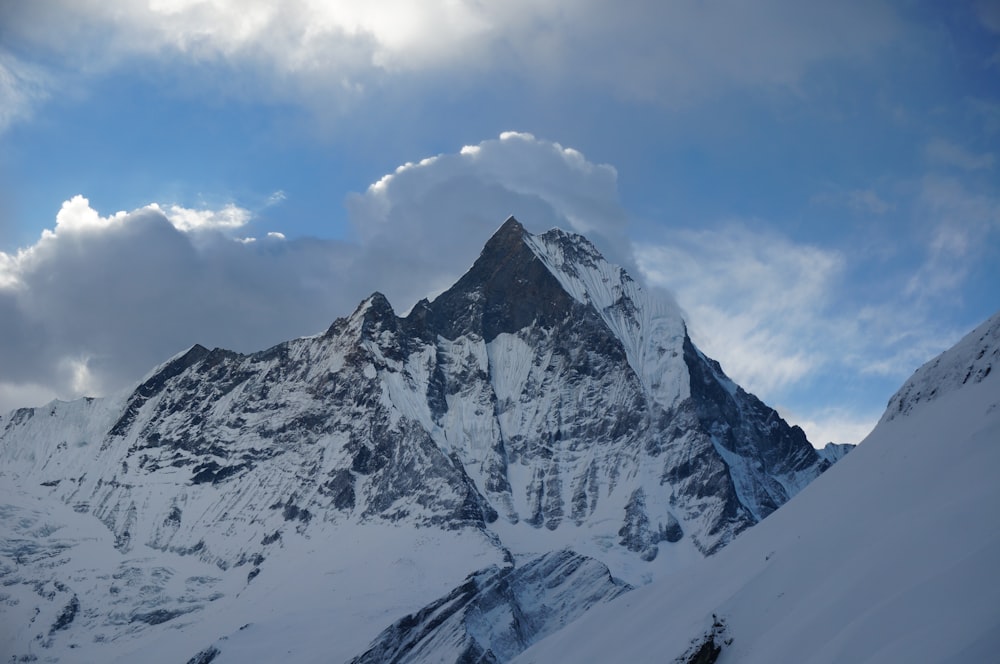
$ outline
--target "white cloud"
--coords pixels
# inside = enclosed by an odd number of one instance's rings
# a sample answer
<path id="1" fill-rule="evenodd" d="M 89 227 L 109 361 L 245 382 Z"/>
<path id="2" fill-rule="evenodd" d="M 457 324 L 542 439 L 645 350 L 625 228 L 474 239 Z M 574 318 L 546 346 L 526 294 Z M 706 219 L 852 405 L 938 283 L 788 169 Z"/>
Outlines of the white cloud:
<path id="1" fill-rule="evenodd" d="M 260 249 L 225 235 L 202 238 L 205 229 L 229 229 L 244 216 L 230 206 L 213 211 L 152 204 L 132 212 L 101 216 L 83 196 L 75 196 L 60 208 L 54 229 L 46 230 L 35 244 L 12 254 L 0 252 L 0 366 L 5 367 L 0 382 L 0 407 L 25 406 L 38 396 L 68 398 L 89 394 L 100 394 L 123 387 L 163 359 L 196 342 L 253 351 L 299 334 L 321 330 L 334 318 L 336 304 L 347 306 L 340 293 L 348 253 L 342 245 L 318 240 L 289 243 L 269 243 Z"/>
<path id="2" fill-rule="evenodd" d="M 624 237 L 625 215 L 618 206 L 615 169 L 590 162 L 579 152 L 526 134 L 506 133 L 503 137 L 403 166 L 346 201 L 357 244 L 305 238 L 288 240 L 273 230 L 260 242 L 234 232 L 248 228 L 250 213 L 234 204 L 213 210 L 154 203 L 133 211 L 102 215 L 82 196 L 75 196 L 61 206 L 53 229 L 45 231 L 36 243 L 13 254 L 0 252 L 0 388 L 0 411 L 48 398 L 100 394 L 128 386 L 157 363 L 195 342 L 250 352 L 295 336 L 319 332 L 374 290 L 382 290 L 401 313 L 422 297 L 449 286 L 467 269 L 492 232 L 512 213 L 536 231 L 559 226 L 588 232 L 610 252 L 616 248 L 627 253 Z"/>
<path id="3" fill-rule="evenodd" d="M 107 217 L 102 217 L 91 207 L 88 199 L 78 194 L 63 203 L 60 210 L 56 216 L 56 227 L 55 231 L 46 230 L 42 236 L 53 236 L 61 232 L 78 232 L 99 231 L 115 224 L 120 224 L 126 215 L 123 210 Z"/>
<path id="4" fill-rule="evenodd" d="M 796 244 L 772 232 L 752 230 L 749 225 L 734 223 L 718 230 L 672 231 L 669 243 L 636 245 L 639 267 L 650 282 L 673 291 L 682 307 L 687 311 L 693 339 L 709 355 L 719 360 L 728 374 L 747 389 L 760 394 L 771 394 L 803 379 L 827 362 L 828 330 L 824 327 L 833 290 L 846 262 L 839 253 L 812 246 Z"/>
<path id="5" fill-rule="evenodd" d="M 685 0 L 667 3 L 625 2 L 610 4 L 596 0 L 516 0 L 488 4 L 473 0 L 346 0 L 277 2 L 273 0 L 166 0 L 107 3 L 103 0 L 36 0 L 0 5 L 0 22 L 19 44 L 29 44 L 78 72 L 107 70 L 142 57 L 222 68 L 221 83 L 249 72 L 259 83 L 262 74 L 268 85 L 232 86 L 237 90 L 258 89 L 261 94 L 307 99 L 320 96 L 328 113 L 331 99 L 349 102 L 392 77 L 444 73 L 471 74 L 465 81 L 481 80 L 483 74 L 509 74 L 548 85 L 597 87 L 624 97 L 684 106 L 727 89 L 796 86 L 811 68 L 826 61 L 862 58 L 899 36 L 900 24 L 886 3 L 871 0 L 805 4 L 791 0 L 765 0 L 752 5 L 736 0 L 708 3 Z"/>
<path id="6" fill-rule="evenodd" d="M 865 257 L 800 243 L 767 229 L 762 221 L 732 223 L 704 230 L 671 230 L 661 242 L 635 245 L 637 263 L 648 281 L 672 291 L 687 314 L 692 340 L 724 369 L 736 382 L 768 402 L 789 404 L 785 414 L 805 429 L 812 442 L 857 442 L 877 419 L 883 403 L 867 403 L 862 410 L 844 405 L 877 384 L 886 398 L 915 368 L 955 342 L 966 330 L 955 328 L 939 308 L 953 305 L 971 268 L 980 260 L 972 255 L 984 235 L 963 235 L 951 226 L 928 240 L 929 256 L 909 281 L 919 280 L 920 288 L 904 288 L 908 281 L 905 271 L 882 271 L 880 279 L 891 283 L 874 284 L 868 281 Z M 991 216 L 990 201 L 940 187 L 929 187 L 922 200 L 967 205 L 963 212 Z M 826 394 L 828 400 L 803 401 L 801 393 Z"/>
<path id="7" fill-rule="evenodd" d="M 230 203 L 219 209 L 199 209 L 187 208 L 174 204 L 168 205 L 165 209 L 155 202 L 143 208 L 160 213 L 178 230 L 184 232 L 215 230 L 233 230 L 244 226 L 251 218 L 250 211 Z M 89 199 L 78 194 L 63 203 L 56 217 L 56 229 L 43 231 L 43 236 L 48 237 L 64 233 L 99 232 L 112 226 L 122 224 L 128 215 L 124 210 L 105 217 L 100 216 L 98 212 L 90 206 Z"/>
<path id="8" fill-rule="evenodd" d="M 927 177 L 920 183 L 910 235 L 925 252 L 916 264 L 880 265 L 878 282 L 869 281 L 873 268 L 865 263 L 897 260 L 892 254 L 845 252 L 799 243 L 768 230 L 765 222 L 740 222 L 703 230 L 672 230 L 664 241 L 636 245 L 637 262 L 648 280 L 673 291 L 682 307 L 688 311 L 694 340 L 710 355 L 716 358 L 738 383 L 772 401 L 782 400 L 797 384 L 837 371 L 844 375 L 872 375 L 901 381 L 917 366 L 956 341 L 964 331 L 946 322 L 952 318 L 939 315 L 942 307 L 957 307 L 972 275 L 989 259 L 1000 229 L 1000 201 L 988 193 L 977 193 L 953 178 Z"/>
<path id="9" fill-rule="evenodd" d="M 516 215 L 530 230 L 541 231 L 557 226 L 587 234 L 616 262 L 627 263 L 631 253 L 625 238 L 626 217 L 618 202 L 617 173 L 612 166 L 591 163 L 579 151 L 523 133 L 505 132 L 500 137 L 462 148 L 458 153 L 442 154 L 404 165 L 370 185 L 364 193 L 349 196 L 347 203 L 350 220 L 361 243 L 377 258 L 382 271 L 373 275 L 372 287 L 384 292 L 394 304 L 405 310 L 419 298 L 448 286 L 467 268 L 491 233 L 508 215 Z"/>
<path id="10" fill-rule="evenodd" d="M 158 204 L 154 203 L 149 207 L 163 212 L 168 219 L 179 231 L 221 230 L 221 231 L 237 229 L 245 225 L 249 221 L 251 216 L 250 211 L 230 203 L 218 210 L 185 208 L 177 205 L 170 205 L 165 211 L 160 208 Z"/>

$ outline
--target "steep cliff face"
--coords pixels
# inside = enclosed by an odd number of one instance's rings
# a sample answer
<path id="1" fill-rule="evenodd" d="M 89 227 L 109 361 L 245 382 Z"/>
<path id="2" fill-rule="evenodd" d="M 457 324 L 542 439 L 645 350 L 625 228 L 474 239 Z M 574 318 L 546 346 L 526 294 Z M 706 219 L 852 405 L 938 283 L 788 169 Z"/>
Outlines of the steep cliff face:
<path id="1" fill-rule="evenodd" d="M 709 555 L 768 514 L 829 466 L 800 432 L 735 384 L 691 343 L 676 307 L 652 298 L 619 267 L 609 264 L 585 238 L 556 230 L 532 236 L 512 217 L 494 234 L 473 266 L 452 288 L 400 318 L 378 292 L 321 335 L 293 340 L 251 355 L 196 346 L 154 370 L 130 395 L 22 410 L 0 422 L 0 472 L 103 522 L 124 554 L 140 547 L 193 557 L 222 570 L 245 566 L 249 584 L 293 538 L 334 539 L 349 526 L 371 525 L 467 532 L 497 557 L 574 548 L 600 553 L 615 574 L 625 574 L 623 564 L 644 564 L 671 546 Z"/>

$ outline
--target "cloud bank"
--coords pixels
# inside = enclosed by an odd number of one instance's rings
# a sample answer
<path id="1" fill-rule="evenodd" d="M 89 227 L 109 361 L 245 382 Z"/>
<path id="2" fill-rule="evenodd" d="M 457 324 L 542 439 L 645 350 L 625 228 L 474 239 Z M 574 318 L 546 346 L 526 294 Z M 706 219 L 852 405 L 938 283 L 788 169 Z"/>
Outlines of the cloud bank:
<path id="1" fill-rule="evenodd" d="M 492 232 L 512 213 L 535 231 L 557 226 L 590 234 L 610 254 L 628 250 L 624 237 L 625 216 L 618 204 L 615 169 L 591 162 L 575 150 L 525 134 L 511 132 L 455 152 L 404 165 L 345 201 L 355 237 L 352 242 L 303 238 L 287 240 L 280 231 L 255 227 L 252 212 L 233 203 L 220 209 L 193 209 L 174 204 L 153 203 L 137 210 L 103 216 L 80 194 L 62 204 L 54 228 L 44 231 L 36 243 L 13 254 L 0 253 L 0 410 L 89 394 L 104 394 L 130 386 L 155 364 L 195 343 L 250 352 L 296 336 L 320 332 L 376 289 L 385 293 L 401 313 L 418 299 L 446 288 L 466 270 Z M 269 205 L 281 205 L 285 194 L 271 196 Z"/>
<path id="2" fill-rule="evenodd" d="M 269 98 L 321 101 L 323 109 L 355 102 L 371 89 L 408 77 L 448 75 L 451 80 L 472 83 L 490 75 L 509 76 L 547 86 L 593 88 L 625 98 L 681 107 L 730 89 L 770 87 L 794 88 L 810 69 L 831 61 L 861 61 L 899 37 L 901 24 L 886 2 L 850 0 L 834 3 L 803 3 L 792 0 L 766 0 L 750 4 L 739 0 L 651 2 L 635 0 L 611 4 L 597 0 L 512 0 L 498 4 L 466 0 L 275 1 L 271 0 L 129 0 L 111 3 L 100 0 L 36 0 L 30 3 L 0 2 L 0 36 L 15 49 L 40 50 L 71 75 L 99 73 L 143 59 L 218 69 L 211 91 L 258 89 Z M 12 118 L 27 110 L 26 99 L 37 96 L 38 77 L 19 74 L 24 68 L 8 53 L 8 64 L 0 63 L 0 118 Z M 252 86 L 228 85 L 245 73 L 259 83 Z"/>
<path id="3" fill-rule="evenodd" d="M 851 381 L 886 380 L 890 390 L 914 368 L 966 332 L 944 327 L 935 315 L 971 279 L 1000 227 L 1000 202 L 943 177 L 926 178 L 916 201 L 922 212 L 923 261 L 892 271 L 892 281 L 877 289 L 862 285 L 867 254 L 803 244 L 776 232 L 763 220 L 741 220 L 675 228 L 633 245 L 627 216 L 619 201 L 616 169 L 590 161 L 577 150 L 524 133 L 506 132 L 497 138 L 400 166 L 344 201 L 354 237 L 341 241 L 287 237 L 258 223 L 253 212 L 234 203 L 218 209 L 198 209 L 163 203 L 103 216 L 81 195 L 67 200 L 35 245 L 0 257 L 0 409 L 128 388 L 153 366 L 194 343 L 251 352 L 295 336 L 320 332 L 376 289 L 386 294 L 399 312 L 451 285 L 469 266 L 493 231 L 512 213 L 535 233 L 557 226 L 588 235 L 607 256 L 650 284 L 673 292 L 687 313 L 692 338 L 736 380 L 806 427 L 814 441 L 853 441 L 879 417 L 882 404 L 844 405 Z M 804 404 L 797 393 L 806 386 L 827 400 Z M 284 204 L 284 193 L 268 197 L 266 206 Z"/>

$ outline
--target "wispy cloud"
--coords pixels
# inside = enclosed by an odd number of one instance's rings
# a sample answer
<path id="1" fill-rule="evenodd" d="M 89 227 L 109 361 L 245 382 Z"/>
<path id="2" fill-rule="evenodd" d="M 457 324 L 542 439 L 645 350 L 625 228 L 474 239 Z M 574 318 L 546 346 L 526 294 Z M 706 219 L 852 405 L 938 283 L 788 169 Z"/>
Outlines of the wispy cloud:
<path id="1" fill-rule="evenodd" d="M 996 33 L 1000 33 L 1000 7 L 996 3 L 989 0 L 976 0 L 973 5 L 977 15 L 983 26 L 992 32 Z"/>
<path id="2" fill-rule="evenodd" d="M 892 210 L 894 206 L 884 200 L 872 189 L 865 189 L 863 190 L 855 190 L 848 193 L 848 200 L 849 204 L 853 209 L 880 215 Z"/>
<path id="3" fill-rule="evenodd" d="M 976 192 L 957 179 L 934 176 L 928 176 L 922 180 L 918 199 L 920 212 L 931 231 L 924 239 L 925 256 L 919 268 L 911 277 L 906 286 L 906 294 L 920 300 L 937 297 L 955 291 L 977 264 L 984 251 L 992 245 L 989 240 L 1000 235 L 1000 200 L 989 193 Z"/>
<path id="4" fill-rule="evenodd" d="M 887 201 L 872 188 L 865 188 L 843 191 L 825 192 L 818 194 L 811 199 L 811 203 L 843 207 L 845 207 L 858 214 L 883 215 L 895 209 L 895 205 Z"/>
<path id="5" fill-rule="evenodd" d="M 827 363 L 829 305 L 845 265 L 845 258 L 837 252 L 793 242 L 773 231 L 757 230 L 747 223 L 734 222 L 714 230 L 671 231 L 669 243 L 636 245 L 636 255 L 641 271 L 650 282 L 673 291 L 686 311 L 695 341 L 710 355 L 722 361 L 725 370 L 749 390 L 767 394 L 794 384 Z"/>
<path id="6" fill-rule="evenodd" d="M 43 102 L 50 96 L 51 76 L 40 67 L 26 63 L 0 48 L 0 135 L 15 122 L 30 117 L 37 105 Z"/>
<path id="7" fill-rule="evenodd" d="M 973 5 L 976 14 L 981 24 L 985 29 L 994 34 L 1000 34 L 1000 6 L 995 2 L 991 0 L 976 0 Z M 994 49 L 994 52 L 987 64 L 995 68 L 1000 68 L 1000 47 Z"/>
<path id="8" fill-rule="evenodd" d="M 829 442 L 841 443 L 846 442 L 857 443 L 862 441 L 872 430 L 877 423 L 882 413 L 882 408 L 873 408 L 870 413 L 865 414 L 842 408 L 823 408 L 811 413 L 805 417 L 801 417 L 796 413 L 787 411 L 782 413 L 785 418 L 795 422 L 806 431 L 814 444 L 821 446 Z M 779 407 L 779 411 L 784 410 Z"/>
<path id="9" fill-rule="evenodd" d="M 939 165 L 957 168 L 969 171 L 987 170 L 993 168 L 995 160 L 993 153 L 974 153 L 959 145 L 945 139 L 937 138 L 929 142 L 925 147 L 925 155 L 930 162 Z"/>
<path id="10" fill-rule="evenodd" d="M 853 383 L 876 379 L 890 394 L 915 368 L 957 340 L 964 331 L 938 315 L 943 308 L 954 307 L 972 271 L 984 258 L 981 248 L 998 226 L 997 202 L 986 196 L 975 196 L 951 180 L 927 180 L 917 204 L 935 219 L 934 232 L 923 240 L 925 255 L 916 265 L 881 266 L 880 288 L 867 281 L 871 272 L 860 262 L 879 259 L 794 241 L 761 220 L 734 221 L 700 229 L 670 230 L 661 241 L 635 245 L 638 263 L 647 280 L 674 292 L 681 307 L 687 311 L 692 338 L 706 353 L 720 361 L 725 371 L 739 383 L 771 403 L 786 404 L 782 411 L 801 425 L 815 442 L 855 442 L 878 419 L 883 402 L 846 407 L 834 388 L 849 377 Z M 796 393 L 807 388 L 830 395 L 828 403 L 803 403 Z"/>

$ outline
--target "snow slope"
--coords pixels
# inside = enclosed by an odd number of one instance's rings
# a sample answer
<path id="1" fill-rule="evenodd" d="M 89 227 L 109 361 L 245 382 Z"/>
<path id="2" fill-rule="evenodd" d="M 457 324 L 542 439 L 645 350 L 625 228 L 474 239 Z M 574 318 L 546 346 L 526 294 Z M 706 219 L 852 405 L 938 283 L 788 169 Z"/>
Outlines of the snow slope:
<path id="1" fill-rule="evenodd" d="M 1000 584 L 996 573 L 1000 559 L 1000 484 L 995 477 L 1000 461 L 1000 313 L 916 373 L 891 400 L 887 414 L 863 444 L 761 524 L 745 532 L 724 549 L 682 573 L 650 584 L 599 608 L 523 653 L 515 662 L 684 662 L 710 638 L 721 648 L 718 662 L 997 662 L 1000 645 Z"/>

